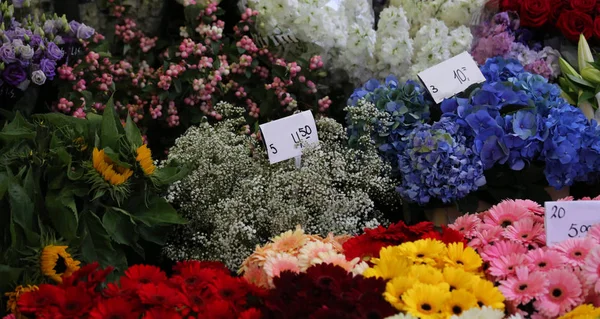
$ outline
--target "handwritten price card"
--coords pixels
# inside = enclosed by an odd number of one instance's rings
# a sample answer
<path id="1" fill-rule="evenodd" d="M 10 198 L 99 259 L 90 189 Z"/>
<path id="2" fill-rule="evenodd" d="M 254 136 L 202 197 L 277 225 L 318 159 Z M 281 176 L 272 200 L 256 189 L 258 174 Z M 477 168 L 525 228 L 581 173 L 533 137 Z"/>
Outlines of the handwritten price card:
<path id="1" fill-rule="evenodd" d="M 474 84 L 485 82 L 486 80 L 473 58 L 468 52 L 464 52 L 456 56 L 425 70 L 419 73 L 418 76 L 424 84 L 436 103 L 441 103 L 445 98 L 449 98 L 465 90 L 470 86 Z"/>
<path id="2" fill-rule="evenodd" d="M 303 148 L 309 144 L 318 143 L 318 137 L 316 125 L 313 115 L 309 110 L 274 121 L 260 125 L 263 139 L 265 142 L 269 158 L 271 164 L 277 163 L 295 157 L 301 156 Z"/>
<path id="3" fill-rule="evenodd" d="M 548 246 L 554 245 L 571 238 L 585 237 L 592 225 L 600 222 L 600 201 L 560 201 L 556 202 L 545 202 L 545 218 L 546 240 Z"/>

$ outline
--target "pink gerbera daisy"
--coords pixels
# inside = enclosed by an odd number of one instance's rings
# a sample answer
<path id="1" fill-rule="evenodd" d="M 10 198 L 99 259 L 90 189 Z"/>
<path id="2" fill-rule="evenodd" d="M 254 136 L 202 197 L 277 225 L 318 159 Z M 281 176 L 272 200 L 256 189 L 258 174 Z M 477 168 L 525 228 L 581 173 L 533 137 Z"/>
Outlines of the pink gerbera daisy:
<path id="1" fill-rule="evenodd" d="M 483 249 L 480 254 L 484 261 L 490 261 L 498 258 L 502 256 L 507 256 L 513 254 L 525 254 L 528 250 L 521 244 L 516 242 L 504 240 L 500 240 L 493 245 L 483 247 Z"/>
<path id="2" fill-rule="evenodd" d="M 544 232 L 543 224 L 537 223 L 531 218 L 524 218 L 514 222 L 512 225 L 507 227 L 504 233 L 504 237 L 508 239 L 522 244 L 527 247 L 531 246 L 536 247 L 541 244 L 544 244 L 544 241 L 540 240 Z"/>
<path id="3" fill-rule="evenodd" d="M 278 253 L 269 255 L 267 258 L 264 265 L 264 270 L 268 277 L 269 283 L 271 287 L 273 287 L 272 280 L 274 277 L 278 277 L 283 271 L 291 271 L 296 273 L 300 273 L 299 263 L 297 258 L 287 253 Z"/>
<path id="4" fill-rule="evenodd" d="M 587 234 L 587 237 L 590 237 L 596 240 L 597 243 L 600 243 L 600 224 L 594 224 L 589 230 Z"/>
<path id="5" fill-rule="evenodd" d="M 526 264 L 526 260 L 525 255 L 521 254 L 511 254 L 509 255 L 501 256 L 497 258 L 490 261 L 490 266 L 488 272 L 493 276 L 499 279 L 504 279 L 511 275 L 515 273 L 517 267 L 521 266 Z"/>
<path id="6" fill-rule="evenodd" d="M 567 197 L 556 200 L 558 201 L 574 201 L 574 197 L 572 196 L 567 196 Z"/>
<path id="7" fill-rule="evenodd" d="M 592 199 L 594 200 L 597 201 L 595 200 L 600 200 L 600 195 Z"/>
<path id="8" fill-rule="evenodd" d="M 494 245 L 497 241 L 501 240 L 501 237 L 504 230 L 502 227 L 498 226 L 482 225 L 479 232 L 475 236 L 469 243 L 469 246 L 475 249 L 480 249 L 488 245 Z"/>
<path id="9" fill-rule="evenodd" d="M 513 200 L 504 200 L 504 201 L 495 206 L 493 206 L 483 220 L 485 224 L 500 226 L 504 228 L 507 227 L 517 221 L 532 214 L 528 210 L 527 208 L 518 203 Z"/>
<path id="10" fill-rule="evenodd" d="M 468 214 L 458 217 L 452 225 L 449 225 L 449 228 L 453 229 L 462 233 L 465 237 L 470 238 L 474 237 L 477 232 L 477 228 L 481 223 L 481 219 L 475 215 Z"/>
<path id="11" fill-rule="evenodd" d="M 544 215 L 545 210 L 544 207 L 540 206 L 538 203 L 531 200 L 516 199 L 515 202 L 516 203 L 522 206 L 528 210 L 528 211 L 533 213 L 537 215 Z"/>
<path id="12" fill-rule="evenodd" d="M 582 287 L 580 282 L 576 275 L 569 270 L 565 269 L 555 269 L 545 273 L 548 284 L 546 293 L 545 293 L 538 297 L 534 304 L 535 308 L 542 314 L 549 317 L 556 317 L 564 314 L 569 311 L 577 305 L 581 304 L 583 300 L 582 291 Z"/>
<path id="13" fill-rule="evenodd" d="M 537 270 L 544 271 L 563 267 L 565 262 L 564 256 L 554 250 L 550 250 L 546 248 L 538 248 L 528 252 L 526 255 L 526 258 L 529 264 L 528 265 L 531 271 Z"/>
<path id="14" fill-rule="evenodd" d="M 595 247 L 587 256 L 582 267 L 582 277 L 585 278 L 585 282 L 587 286 L 593 289 L 596 293 L 600 294 L 600 247 Z"/>
<path id="15" fill-rule="evenodd" d="M 561 254 L 565 257 L 567 263 L 574 267 L 583 265 L 586 258 L 589 253 L 595 244 L 594 240 L 590 238 L 573 238 L 562 242 L 552 248 Z"/>
<path id="16" fill-rule="evenodd" d="M 511 300 L 521 304 L 526 304 L 535 298 L 547 293 L 547 288 L 548 282 L 542 272 L 530 272 L 526 266 L 520 266 L 516 268 L 515 275 L 510 277 L 506 280 L 500 282 L 499 290 L 503 293 L 507 300 Z"/>

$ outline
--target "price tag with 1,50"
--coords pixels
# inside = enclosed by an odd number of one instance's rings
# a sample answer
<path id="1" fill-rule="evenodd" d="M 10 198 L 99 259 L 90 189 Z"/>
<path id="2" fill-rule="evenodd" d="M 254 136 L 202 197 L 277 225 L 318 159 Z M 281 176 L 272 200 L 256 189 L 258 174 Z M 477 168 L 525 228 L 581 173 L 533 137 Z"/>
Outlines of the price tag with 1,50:
<path id="1" fill-rule="evenodd" d="M 303 148 L 310 144 L 318 143 L 319 140 L 315 121 L 311 111 L 305 111 L 281 119 L 260 125 L 261 134 L 265 143 L 270 163 L 273 164 L 292 158 L 297 158 L 301 156 Z"/>
<path id="2" fill-rule="evenodd" d="M 442 102 L 445 98 L 449 98 L 465 90 L 470 86 L 475 84 L 487 81 L 472 57 L 467 51 L 460 54 L 427 69 L 419 73 L 418 76 L 426 87 L 436 103 Z"/>
<path id="3" fill-rule="evenodd" d="M 555 202 L 545 202 L 545 222 L 546 240 L 547 246 L 551 246 L 571 238 L 585 237 L 590 228 L 595 224 L 600 223 L 600 201 L 559 201 Z"/>

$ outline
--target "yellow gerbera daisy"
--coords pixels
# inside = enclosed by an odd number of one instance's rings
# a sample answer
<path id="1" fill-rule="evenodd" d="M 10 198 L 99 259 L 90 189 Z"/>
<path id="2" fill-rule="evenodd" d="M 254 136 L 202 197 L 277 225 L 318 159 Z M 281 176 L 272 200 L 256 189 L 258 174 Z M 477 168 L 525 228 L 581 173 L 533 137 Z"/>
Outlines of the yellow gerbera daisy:
<path id="1" fill-rule="evenodd" d="M 398 253 L 398 247 L 383 247 L 380 252 L 380 258 L 375 258 L 370 261 L 374 264 L 374 266 L 365 270 L 362 276 L 369 277 L 377 277 L 385 279 L 390 279 L 401 276 L 406 275 L 409 270 L 411 265 L 407 259 Z"/>
<path id="2" fill-rule="evenodd" d="M 597 308 L 590 304 L 584 304 L 577 307 L 570 312 L 560 317 L 559 319 L 592 319 L 600 317 L 600 308 Z"/>
<path id="3" fill-rule="evenodd" d="M 400 276 L 393 279 L 386 284 L 386 290 L 383 295 L 385 299 L 397 309 L 403 312 L 405 304 L 402 300 L 402 295 L 407 291 L 413 287 L 415 283 L 418 283 L 418 281 L 411 277 L 404 276 Z"/>
<path id="4" fill-rule="evenodd" d="M 38 286 L 32 285 L 28 285 L 26 286 L 18 285 L 13 292 L 9 292 L 4 295 L 8 297 L 7 306 L 7 310 L 18 318 L 21 317 L 17 307 L 17 303 L 21 295 L 28 292 L 39 290 Z"/>
<path id="5" fill-rule="evenodd" d="M 62 276 L 69 276 L 79 269 L 80 261 L 74 260 L 71 255 L 67 251 L 68 246 L 61 246 L 47 245 L 42 251 L 40 259 L 40 265 L 42 274 L 48 277 L 58 283 L 62 283 Z"/>
<path id="6" fill-rule="evenodd" d="M 478 307 L 477 300 L 474 295 L 466 290 L 462 289 L 457 289 L 450 292 L 450 296 L 447 300 L 444 306 L 445 310 L 444 310 L 447 315 L 453 315 L 460 316 L 463 312 L 472 308 Z"/>
<path id="7" fill-rule="evenodd" d="M 104 150 L 99 150 L 98 148 L 94 148 L 93 153 L 93 166 L 96 171 L 101 174 L 104 179 L 113 185 L 120 185 L 124 183 L 132 176 L 133 172 L 132 170 L 115 165 L 109 157 L 105 154 Z"/>
<path id="8" fill-rule="evenodd" d="M 482 264 L 482 259 L 473 248 L 464 246 L 464 243 L 461 242 L 457 243 L 452 243 L 448 245 L 447 254 L 444 258 L 445 264 L 453 267 L 462 268 L 466 271 L 473 272 L 477 272 Z"/>
<path id="9" fill-rule="evenodd" d="M 143 145 L 137 148 L 137 155 L 136 159 L 140 165 L 143 171 L 146 175 L 152 175 L 156 169 L 156 167 L 153 162 L 151 154 L 151 150 L 148 148 L 146 144 L 143 144 Z"/>
<path id="10" fill-rule="evenodd" d="M 487 280 L 478 278 L 473 281 L 471 290 L 470 290 L 477 300 L 477 302 L 480 307 L 485 306 L 491 307 L 491 308 L 503 310 L 505 306 L 504 302 L 505 298 L 499 290 L 493 283 Z"/>
<path id="11" fill-rule="evenodd" d="M 455 289 L 462 289 L 471 290 L 473 282 L 480 278 L 475 275 L 471 273 L 467 272 L 461 268 L 449 267 L 445 267 L 443 271 L 443 277 L 444 281 L 448 283 L 451 291 Z"/>
<path id="12" fill-rule="evenodd" d="M 449 288 L 445 284 L 433 285 L 418 283 L 402 295 L 402 299 L 405 304 L 405 311 L 416 317 L 423 319 L 438 319 L 445 318 L 448 316 L 442 313 L 443 306 L 450 296 Z"/>
<path id="13" fill-rule="evenodd" d="M 415 264 L 425 264 L 435 266 L 440 263 L 442 259 L 447 253 L 446 245 L 441 241 L 430 239 L 422 239 L 412 242 L 408 242 L 399 246 L 400 253 Z"/>
<path id="14" fill-rule="evenodd" d="M 415 265 L 410 268 L 409 276 L 414 278 L 418 281 L 425 284 L 430 284 L 434 285 L 443 282 L 443 276 L 441 271 L 431 266 L 427 265 Z"/>

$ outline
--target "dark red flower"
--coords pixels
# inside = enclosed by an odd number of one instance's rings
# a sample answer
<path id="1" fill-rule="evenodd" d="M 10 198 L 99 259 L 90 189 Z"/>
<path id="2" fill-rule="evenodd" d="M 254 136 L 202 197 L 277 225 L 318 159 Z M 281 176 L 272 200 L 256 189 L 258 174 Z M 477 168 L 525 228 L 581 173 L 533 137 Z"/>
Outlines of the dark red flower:
<path id="1" fill-rule="evenodd" d="M 174 308 L 182 305 L 186 303 L 186 298 L 178 291 L 168 286 L 164 283 L 159 283 L 157 284 L 151 283 L 149 284 L 145 284 L 140 287 L 138 291 L 139 297 L 142 303 L 143 304 L 148 305 L 159 306 L 165 308 Z"/>
<path id="2" fill-rule="evenodd" d="M 40 312 L 44 312 L 47 308 L 52 307 L 60 308 L 64 300 L 64 291 L 60 288 L 56 286 L 47 284 L 43 284 L 39 286 L 39 290 L 25 293 L 18 299 L 18 308 L 21 313 L 30 314 Z"/>
<path id="3" fill-rule="evenodd" d="M 409 236 L 409 241 L 414 241 L 422 238 L 421 237 L 421 236 L 435 229 L 433 223 L 429 222 L 421 222 L 414 225 L 410 226 L 409 225 L 409 230 L 412 236 Z"/>
<path id="4" fill-rule="evenodd" d="M 208 283 L 212 282 L 220 276 L 229 276 L 229 274 L 225 273 L 218 269 L 206 268 L 202 268 L 199 263 L 190 263 L 180 268 L 179 269 L 179 274 L 173 277 L 171 280 L 174 284 L 178 285 L 184 285 L 188 289 L 193 289 L 206 286 Z"/>
<path id="5" fill-rule="evenodd" d="M 262 317 L 262 312 L 259 310 L 255 308 L 251 308 L 249 309 L 244 311 L 239 315 L 238 319 L 261 319 Z"/>
<path id="6" fill-rule="evenodd" d="M 182 261 L 184 262 L 179 262 L 173 267 L 173 271 L 178 274 L 188 271 L 188 272 L 192 269 L 212 269 L 223 273 L 224 274 L 230 274 L 228 269 L 222 262 L 210 261 Z"/>
<path id="7" fill-rule="evenodd" d="M 372 318 L 374 319 L 381 318 L 381 319 L 389 317 L 397 313 L 397 310 L 381 296 L 382 293 L 367 292 L 361 296 L 356 305 L 357 311 L 360 315 L 360 318 Z"/>
<path id="8" fill-rule="evenodd" d="M 172 309 L 157 308 L 153 308 L 146 312 L 146 313 L 143 318 L 144 319 L 182 319 L 181 315 L 176 311 Z"/>
<path id="9" fill-rule="evenodd" d="M 249 292 L 246 288 L 245 280 L 241 278 L 236 278 L 229 276 L 221 276 L 212 283 L 216 292 L 221 299 L 225 300 L 230 302 L 238 307 L 244 307 L 248 301 L 246 299 Z"/>
<path id="10" fill-rule="evenodd" d="M 389 243 L 385 241 L 381 241 L 364 234 L 362 235 L 353 237 L 347 240 L 343 245 L 345 257 L 349 260 L 351 260 L 357 257 L 364 261 L 369 261 L 370 259 L 379 257 L 379 253 L 382 248 L 389 245 Z"/>
<path id="11" fill-rule="evenodd" d="M 514 11 L 518 12 L 520 8 L 521 2 L 521 0 L 500 0 L 500 11 Z M 490 10 L 497 11 L 495 8 L 489 8 Z"/>
<path id="12" fill-rule="evenodd" d="M 61 306 L 60 312 L 65 318 L 69 318 L 78 319 L 84 317 L 94 305 L 92 295 L 89 294 L 85 287 L 82 286 L 78 287 L 68 287 L 64 289 L 64 299 Z"/>
<path id="13" fill-rule="evenodd" d="M 139 319 L 140 313 L 135 310 L 130 303 L 123 299 L 119 298 L 111 298 L 113 299 L 104 300 L 99 303 L 90 313 L 89 318 L 92 319 Z"/>
<path id="14" fill-rule="evenodd" d="M 594 10 L 596 6 L 596 0 L 570 0 L 570 5 L 572 9 L 577 10 L 583 12 L 590 12 Z"/>
<path id="15" fill-rule="evenodd" d="M 583 34 L 588 40 L 593 34 L 593 21 L 591 17 L 586 13 L 581 12 L 573 10 L 564 10 L 559 17 L 556 25 L 567 39 L 574 42 L 578 41 L 580 34 Z"/>
<path id="16" fill-rule="evenodd" d="M 206 311 L 201 318 L 214 319 L 226 319 L 237 318 L 237 314 L 236 310 L 233 305 L 229 302 L 225 300 L 220 299 L 216 299 L 206 306 Z"/>
<path id="17" fill-rule="evenodd" d="M 550 0 L 522 0 L 519 11 L 521 26 L 538 28 L 546 24 L 553 11 Z"/>
<path id="18" fill-rule="evenodd" d="M 157 267 L 153 266 L 145 265 L 134 265 L 125 271 L 125 276 L 121 277 L 120 281 L 121 287 L 126 290 L 131 289 L 137 289 L 141 285 L 151 283 L 156 283 L 165 282 L 167 278 L 166 274 Z"/>

